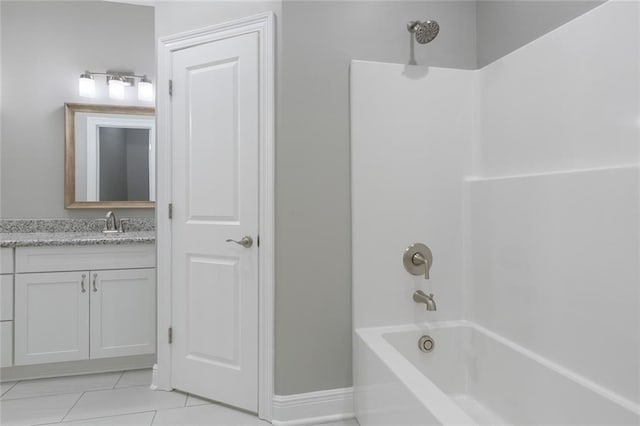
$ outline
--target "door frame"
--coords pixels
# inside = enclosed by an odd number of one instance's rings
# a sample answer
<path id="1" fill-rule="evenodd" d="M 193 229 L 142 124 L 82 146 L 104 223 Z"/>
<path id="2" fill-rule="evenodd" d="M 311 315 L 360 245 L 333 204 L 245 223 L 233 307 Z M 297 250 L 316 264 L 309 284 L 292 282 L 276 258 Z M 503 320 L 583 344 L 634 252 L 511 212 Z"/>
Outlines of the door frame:
<path id="1" fill-rule="evenodd" d="M 256 32 L 259 38 L 259 118 L 260 122 L 259 151 L 259 260 L 258 268 L 259 302 L 258 321 L 258 416 L 271 422 L 274 390 L 274 299 L 275 157 L 275 18 L 272 11 L 158 39 L 157 47 L 158 59 L 156 126 L 157 136 L 157 195 L 156 199 L 158 319 L 157 369 L 154 386 L 161 390 L 171 390 L 171 347 L 168 341 L 168 331 L 172 323 L 171 242 L 172 226 L 168 211 L 172 198 L 171 190 L 172 184 L 171 96 L 169 92 L 173 52 L 210 42 Z"/>

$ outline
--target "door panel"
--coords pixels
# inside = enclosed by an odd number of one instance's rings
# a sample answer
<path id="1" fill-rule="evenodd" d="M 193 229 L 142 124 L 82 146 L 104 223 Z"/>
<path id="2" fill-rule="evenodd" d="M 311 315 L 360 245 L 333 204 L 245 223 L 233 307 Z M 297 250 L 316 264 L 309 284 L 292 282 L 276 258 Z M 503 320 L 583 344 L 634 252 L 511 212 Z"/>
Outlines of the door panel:
<path id="1" fill-rule="evenodd" d="M 203 361 L 238 368 L 240 363 L 238 357 L 239 337 L 239 289 L 238 258 L 208 258 L 200 257 L 189 257 L 189 269 L 187 310 L 189 317 L 187 326 L 188 338 L 188 346 L 187 351 L 191 357 L 201 357 Z M 210 301 L 207 305 L 201 304 L 202 300 Z"/>
<path id="2" fill-rule="evenodd" d="M 23 365 L 89 359 L 89 271 L 80 272 L 16 274 L 15 282 L 15 365 Z"/>
<path id="3" fill-rule="evenodd" d="M 172 193 L 173 201 L 172 240 L 172 303 L 173 329 L 172 360 L 172 387 L 252 411 L 257 411 L 258 337 L 258 249 L 255 244 L 248 248 L 225 241 L 250 236 L 255 242 L 258 234 L 259 71 L 258 34 L 251 33 L 204 44 L 175 52 L 172 58 L 173 91 L 172 106 Z"/>
<path id="4" fill-rule="evenodd" d="M 90 298 L 91 314 L 90 355 L 92 359 L 101 358 L 155 353 L 156 345 L 156 302 L 155 269 L 132 269 L 125 270 L 91 271 L 91 294 Z"/>
<path id="5" fill-rule="evenodd" d="M 189 220 L 230 221 L 238 221 L 238 182 L 239 174 L 238 153 L 239 149 L 238 100 L 237 80 L 238 76 L 238 58 L 233 58 L 228 61 L 188 69 L 186 73 L 190 108 L 189 112 L 191 125 L 189 139 L 191 143 L 188 155 L 189 173 L 188 214 Z"/>

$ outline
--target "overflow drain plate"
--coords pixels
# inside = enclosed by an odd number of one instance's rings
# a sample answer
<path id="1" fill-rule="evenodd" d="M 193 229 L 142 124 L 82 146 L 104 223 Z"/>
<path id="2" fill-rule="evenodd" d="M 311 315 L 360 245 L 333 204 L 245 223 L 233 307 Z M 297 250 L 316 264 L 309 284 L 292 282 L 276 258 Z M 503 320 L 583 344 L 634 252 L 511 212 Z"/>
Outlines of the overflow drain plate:
<path id="1" fill-rule="evenodd" d="M 435 344 L 434 339 L 427 335 L 424 335 L 419 339 L 418 344 L 419 349 L 423 352 L 427 353 L 433 351 Z"/>

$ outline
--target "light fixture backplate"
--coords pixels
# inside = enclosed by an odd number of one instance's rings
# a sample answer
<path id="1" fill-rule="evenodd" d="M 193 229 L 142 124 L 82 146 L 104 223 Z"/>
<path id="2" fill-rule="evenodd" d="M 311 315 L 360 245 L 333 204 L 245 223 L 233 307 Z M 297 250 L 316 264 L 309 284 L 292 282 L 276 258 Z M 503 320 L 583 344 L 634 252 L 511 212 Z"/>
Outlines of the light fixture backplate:
<path id="1" fill-rule="evenodd" d="M 119 77 L 123 79 L 125 86 L 134 86 L 135 84 L 134 72 L 130 71 L 121 71 L 107 70 L 106 73 L 107 74 L 106 79 L 107 85 L 110 80 L 114 79 Z"/>

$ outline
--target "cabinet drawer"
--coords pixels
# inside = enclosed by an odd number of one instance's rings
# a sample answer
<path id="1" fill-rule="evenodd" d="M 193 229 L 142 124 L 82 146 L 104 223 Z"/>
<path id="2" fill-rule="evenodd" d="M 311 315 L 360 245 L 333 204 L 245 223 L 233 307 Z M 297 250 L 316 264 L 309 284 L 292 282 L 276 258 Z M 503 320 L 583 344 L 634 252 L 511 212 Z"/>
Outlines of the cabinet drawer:
<path id="1" fill-rule="evenodd" d="M 121 245 L 71 246 L 53 247 L 17 247 L 16 252 L 16 273 L 35 272 L 47 272 L 85 270 L 143 268 L 155 267 L 155 245 L 149 244 L 127 244 Z"/>
<path id="2" fill-rule="evenodd" d="M 13 273 L 13 248 L 0 248 L 0 274 L 9 274 Z"/>
<path id="3" fill-rule="evenodd" d="M 7 321 L 13 320 L 13 275 L 0 275 L 0 321 Z"/>
<path id="4" fill-rule="evenodd" d="M 0 322 L 0 367 L 8 367 L 13 365 L 13 322 L 9 321 Z"/>

